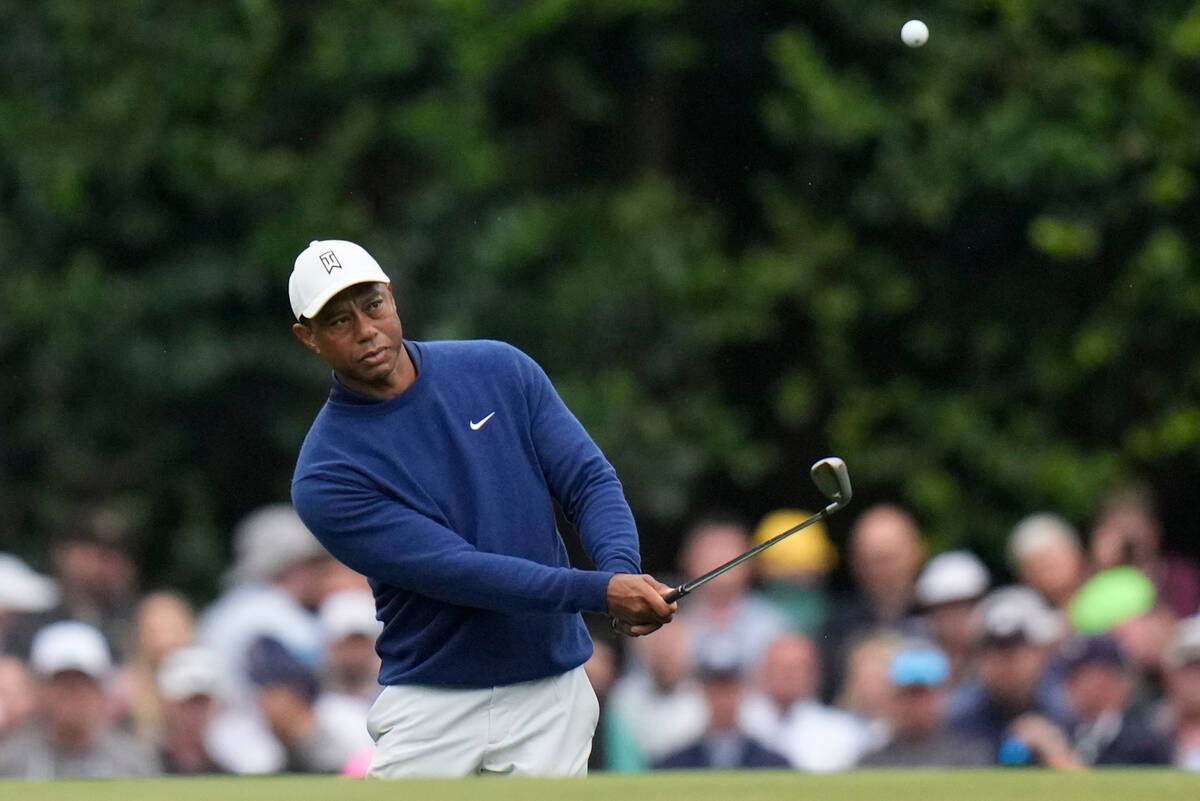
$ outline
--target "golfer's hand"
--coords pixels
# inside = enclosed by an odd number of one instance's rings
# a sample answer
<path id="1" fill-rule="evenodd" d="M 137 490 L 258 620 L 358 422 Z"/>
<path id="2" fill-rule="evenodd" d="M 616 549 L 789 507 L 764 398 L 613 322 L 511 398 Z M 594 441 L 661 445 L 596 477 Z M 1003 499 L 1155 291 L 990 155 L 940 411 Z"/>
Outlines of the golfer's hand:
<path id="1" fill-rule="evenodd" d="M 677 603 L 668 604 L 661 596 L 671 588 L 648 575 L 615 574 L 607 586 L 607 610 L 613 621 L 613 628 L 618 632 L 632 636 L 639 636 L 650 633 L 670 621 L 677 609 Z"/>

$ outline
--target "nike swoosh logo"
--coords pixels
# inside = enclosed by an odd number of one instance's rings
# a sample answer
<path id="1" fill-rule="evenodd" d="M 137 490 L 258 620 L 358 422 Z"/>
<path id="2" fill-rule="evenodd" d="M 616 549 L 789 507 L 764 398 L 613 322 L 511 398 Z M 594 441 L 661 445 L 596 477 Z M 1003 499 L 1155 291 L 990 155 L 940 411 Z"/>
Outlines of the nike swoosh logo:
<path id="1" fill-rule="evenodd" d="M 470 430 L 476 431 L 480 430 L 496 413 L 493 411 L 479 421 L 469 421 Z"/>

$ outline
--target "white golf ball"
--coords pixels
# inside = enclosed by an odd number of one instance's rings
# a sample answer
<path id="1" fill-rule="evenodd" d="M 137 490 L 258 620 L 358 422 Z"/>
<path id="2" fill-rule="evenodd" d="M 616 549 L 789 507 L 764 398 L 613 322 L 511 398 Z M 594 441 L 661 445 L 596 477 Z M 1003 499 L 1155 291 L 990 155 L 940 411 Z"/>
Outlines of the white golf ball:
<path id="1" fill-rule="evenodd" d="M 919 47 L 923 45 L 927 42 L 929 35 L 929 30 L 926 24 L 919 20 L 914 19 L 908 21 L 902 26 L 901 33 L 901 38 L 904 43 L 910 47 Z"/>

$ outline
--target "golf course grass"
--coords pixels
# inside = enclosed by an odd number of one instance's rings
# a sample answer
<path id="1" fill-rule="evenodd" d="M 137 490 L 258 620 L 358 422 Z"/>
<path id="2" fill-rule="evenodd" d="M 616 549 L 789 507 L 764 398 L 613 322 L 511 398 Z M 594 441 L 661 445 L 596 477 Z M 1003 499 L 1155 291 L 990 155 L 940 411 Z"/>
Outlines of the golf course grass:
<path id="1" fill-rule="evenodd" d="M 955 771 L 860 771 L 846 774 L 814 776 L 785 771 L 660 773 L 637 775 L 597 775 L 584 779 L 529 779 L 483 778 L 460 780 L 411 780 L 388 782 L 315 776 L 170 778 L 130 780 L 31 782 L 0 781 L 0 801 L 29 801 L 807 801 L 949 801 L 1084 801 L 1088 799 L 1140 799 L 1194 801 L 1200 797 L 1200 775 L 1164 770 L 1103 770 L 1082 774 L 1066 774 L 1027 769 Z"/>

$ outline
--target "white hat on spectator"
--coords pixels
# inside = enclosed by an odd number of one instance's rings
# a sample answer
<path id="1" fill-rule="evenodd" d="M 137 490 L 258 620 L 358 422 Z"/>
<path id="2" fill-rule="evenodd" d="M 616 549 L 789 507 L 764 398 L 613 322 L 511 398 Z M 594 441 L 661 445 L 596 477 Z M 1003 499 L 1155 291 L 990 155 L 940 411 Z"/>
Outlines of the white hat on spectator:
<path id="1" fill-rule="evenodd" d="M 1047 546 L 1060 545 L 1078 551 L 1082 551 L 1082 544 L 1076 529 L 1060 515 L 1050 512 L 1040 512 L 1025 517 L 1014 527 L 1009 536 L 1007 546 L 1009 561 L 1014 567 L 1018 566 L 1029 557 L 1044 550 Z"/>
<path id="2" fill-rule="evenodd" d="M 1047 645 L 1062 637 L 1065 632 L 1065 625 L 1060 613 L 1049 606 L 1035 590 L 1022 586 L 1007 586 L 994 591 L 982 599 L 975 611 L 975 629 L 977 638 L 984 643 L 1024 643 L 1036 645 Z"/>
<path id="3" fill-rule="evenodd" d="M 79 671 L 99 681 L 106 681 L 113 667 L 109 647 L 102 633 L 95 627 L 79 621 L 59 621 L 48 625 L 38 630 L 33 638 L 29 661 L 33 672 L 46 679 L 64 671 Z"/>
<path id="4" fill-rule="evenodd" d="M 0 611 L 33 612 L 45 611 L 53 607 L 59 602 L 60 594 L 57 583 L 52 579 L 37 573 L 18 557 L 7 553 L 0 553 Z"/>
<path id="5" fill-rule="evenodd" d="M 165 700 L 176 701 L 200 695 L 214 697 L 219 695 L 221 684 L 221 672 L 216 655 L 207 649 L 197 646 L 185 646 L 171 651 L 163 660 L 157 673 L 157 682 L 160 694 Z"/>
<path id="6" fill-rule="evenodd" d="M 255 510 L 240 521 L 234 531 L 235 564 L 226 577 L 235 583 L 269 582 L 289 567 L 303 561 L 328 554 L 303 523 L 291 504 L 270 504 Z"/>
<path id="7" fill-rule="evenodd" d="M 929 560 L 924 567 L 915 585 L 915 594 L 918 602 L 926 607 L 947 603 L 977 599 L 986 592 L 990 584 L 990 576 L 987 569 L 978 557 L 966 550 L 956 550 L 942 553 Z"/>
<path id="8" fill-rule="evenodd" d="M 355 634 L 361 634 L 375 640 L 382 631 L 383 625 L 377 618 L 374 597 L 370 592 L 350 589 L 331 594 L 322 604 L 319 611 L 319 625 L 326 642 L 334 642 Z"/>
<path id="9" fill-rule="evenodd" d="M 1195 615 L 1179 622 L 1175 635 L 1167 647 L 1164 655 L 1166 664 L 1174 670 L 1187 665 L 1200 662 L 1200 615 Z"/>

